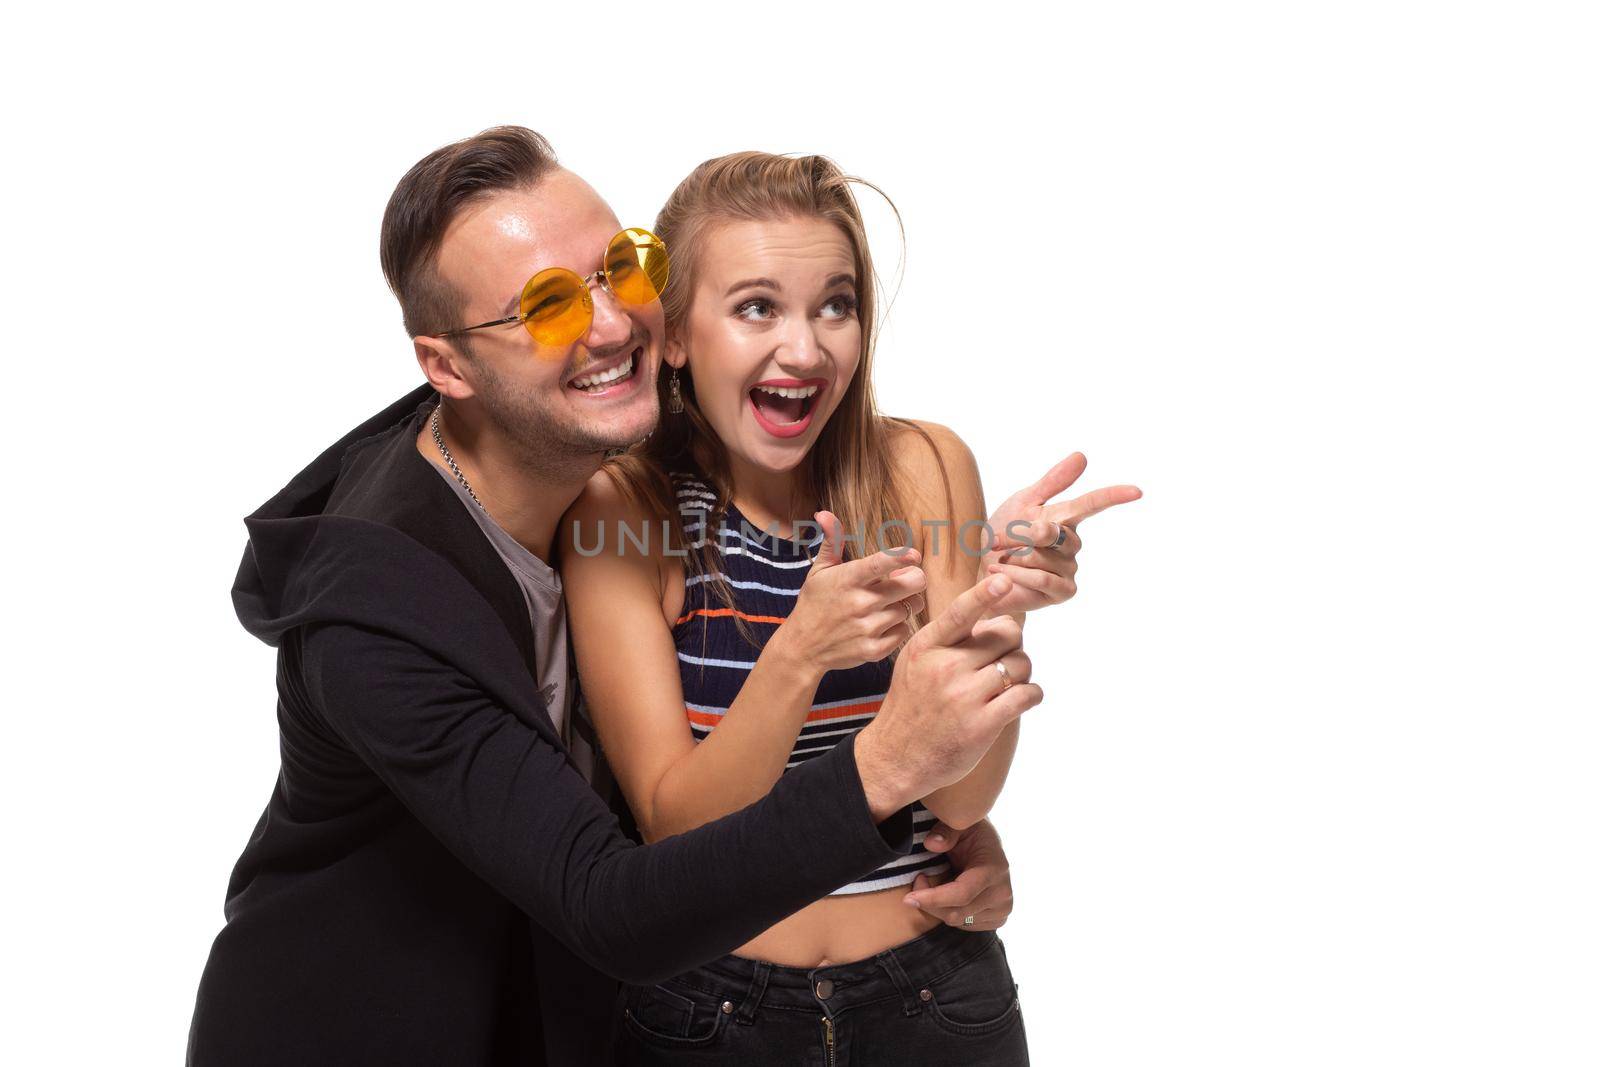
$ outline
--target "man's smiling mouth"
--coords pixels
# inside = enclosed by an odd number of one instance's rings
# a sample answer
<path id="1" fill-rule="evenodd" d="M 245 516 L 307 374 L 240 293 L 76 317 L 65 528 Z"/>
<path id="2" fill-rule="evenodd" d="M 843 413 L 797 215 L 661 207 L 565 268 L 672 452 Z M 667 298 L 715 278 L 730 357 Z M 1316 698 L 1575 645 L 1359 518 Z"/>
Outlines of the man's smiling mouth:
<path id="1" fill-rule="evenodd" d="M 598 370 L 590 371 L 575 377 L 568 383 L 568 387 L 587 393 L 598 393 L 632 378 L 644 354 L 643 345 L 637 345 L 620 360 Z"/>

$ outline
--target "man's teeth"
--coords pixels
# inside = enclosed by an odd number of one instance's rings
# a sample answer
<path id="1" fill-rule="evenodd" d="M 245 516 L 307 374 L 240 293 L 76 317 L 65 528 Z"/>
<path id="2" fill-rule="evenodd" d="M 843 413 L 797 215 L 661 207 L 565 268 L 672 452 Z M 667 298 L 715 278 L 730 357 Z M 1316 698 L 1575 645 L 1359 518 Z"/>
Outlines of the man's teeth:
<path id="1" fill-rule="evenodd" d="M 634 367 L 634 358 L 631 354 L 624 362 L 606 371 L 575 379 L 571 383 L 575 388 L 586 389 L 616 381 L 629 375 Z"/>
<path id="2" fill-rule="evenodd" d="M 788 398 L 808 398 L 816 394 L 819 386 L 813 385 L 801 387 L 783 387 L 763 385 L 758 385 L 754 388 L 773 395 Z"/>

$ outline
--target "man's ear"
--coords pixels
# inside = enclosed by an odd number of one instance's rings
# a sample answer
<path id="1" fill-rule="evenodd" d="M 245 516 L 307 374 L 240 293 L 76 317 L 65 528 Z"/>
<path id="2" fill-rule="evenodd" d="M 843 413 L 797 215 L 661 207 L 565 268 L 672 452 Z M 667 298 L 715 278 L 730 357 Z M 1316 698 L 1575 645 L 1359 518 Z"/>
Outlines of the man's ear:
<path id="1" fill-rule="evenodd" d="M 674 368 L 681 369 L 685 367 L 688 359 L 687 352 L 675 334 L 669 334 L 666 341 L 664 356 L 665 362 Z"/>
<path id="2" fill-rule="evenodd" d="M 472 383 L 463 372 L 466 361 L 465 356 L 446 339 L 435 336 L 420 335 L 412 338 L 416 359 L 425 377 L 435 390 L 443 396 L 457 400 L 466 399 L 476 395 Z"/>

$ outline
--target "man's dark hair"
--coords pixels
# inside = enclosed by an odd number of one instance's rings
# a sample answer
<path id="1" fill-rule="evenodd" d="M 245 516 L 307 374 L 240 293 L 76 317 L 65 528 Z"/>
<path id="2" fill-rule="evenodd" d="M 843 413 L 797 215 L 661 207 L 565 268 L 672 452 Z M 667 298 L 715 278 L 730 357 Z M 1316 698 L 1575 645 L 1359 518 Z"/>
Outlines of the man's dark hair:
<path id="1" fill-rule="evenodd" d="M 437 253 L 447 228 L 461 208 L 499 191 L 531 187 L 560 164 L 547 140 L 536 132 L 520 126 L 499 126 L 433 151 L 413 166 L 401 179 L 390 198 L 383 217 L 380 240 L 380 259 L 385 278 L 400 303 L 406 330 L 410 336 L 432 334 L 470 324 L 457 321 L 464 298 L 443 279 L 437 268 Z"/>

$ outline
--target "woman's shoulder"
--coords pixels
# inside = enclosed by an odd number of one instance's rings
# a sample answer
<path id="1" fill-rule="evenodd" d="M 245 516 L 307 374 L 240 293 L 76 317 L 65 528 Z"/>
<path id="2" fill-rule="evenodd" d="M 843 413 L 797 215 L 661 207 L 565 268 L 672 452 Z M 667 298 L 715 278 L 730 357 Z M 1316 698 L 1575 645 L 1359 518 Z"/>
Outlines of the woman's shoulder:
<path id="1" fill-rule="evenodd" d="M 983 518 L 983 495 L 975 456 L 965 442 L 948 426 L 923 420 L 895 419 L 899 426 L 889 437 L 889 459 L 905 516 L 900 516 L 919 532 L 915 543 L 922 549 L 927 567 L 937 555 L 945 558 L 952 573 L 960 572 L 961 555 L 949 549 L 952 537 L 971 538 L 971 533 L 960 533 L 971 520 Z M 940 536 L 928 532 L 948 525 L 953 534 Z"/>
<path id="2" fill-rule="evenodd" d="M 977 470 L 975 457 L 966 442 L 950 427 L 927 420 L 904 418 L 885 418 L 890 462 L 906 483 L 916 487 L 940 484 L 945 481 L 960 482 L 976 480 Z"/>
<path id="3" fill-rule="evenodd" d="M 642 481 L 632 472 L 620 472 L 608 464 L 594 473 L 563 517 L 558 537 L 564 563 L 580 558 L 625 558 L 659 560 L 662 556 L 662 511 L 668 502 L 662 498 L 662 490 L 651 481 Z"/>
<path id="4" fill-rule="evenodd" d="M 564 524 L 569 526 L 575 521 L 586 523 L 598 521 L 636 521 L 650 518 L 644 501 L 637 494 L 627 490 L 614 472 L 603 466 L 589 478 L 582 491 L 564 516 Z"/>

